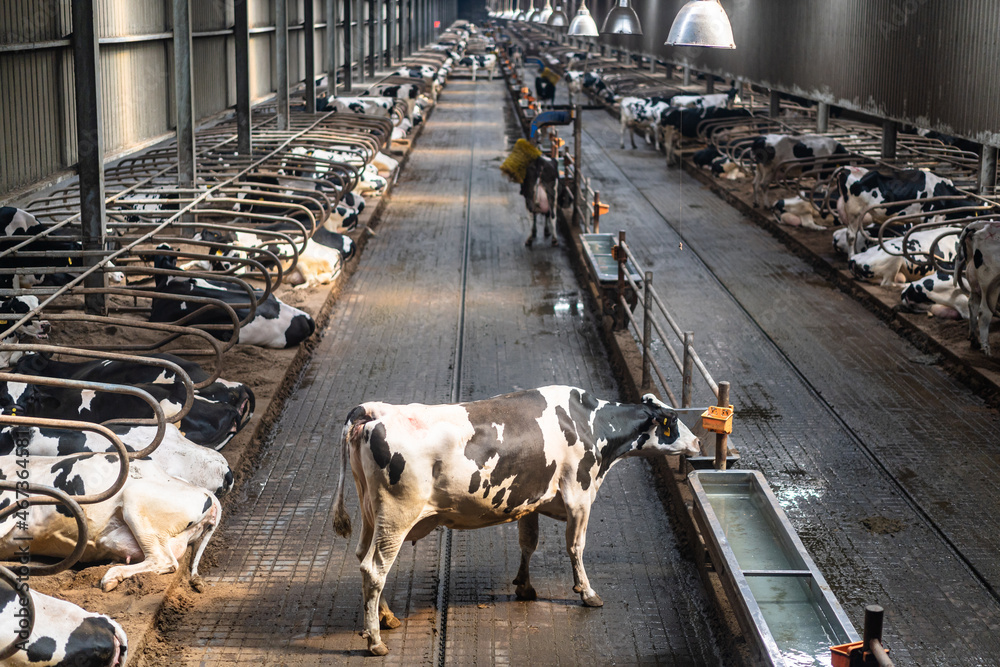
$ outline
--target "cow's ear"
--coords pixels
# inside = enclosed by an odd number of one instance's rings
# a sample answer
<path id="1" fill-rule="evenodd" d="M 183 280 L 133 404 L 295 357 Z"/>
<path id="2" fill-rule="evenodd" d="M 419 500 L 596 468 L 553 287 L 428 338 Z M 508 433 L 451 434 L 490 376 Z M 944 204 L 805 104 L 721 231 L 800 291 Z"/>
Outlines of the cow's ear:
<path id="1" fill-rule="evenodd" d="M 643 405 L 655 405 L 656 401 L 655 397 L 652 393 L 648 393 L 643 395 L 641 400 Z"/>

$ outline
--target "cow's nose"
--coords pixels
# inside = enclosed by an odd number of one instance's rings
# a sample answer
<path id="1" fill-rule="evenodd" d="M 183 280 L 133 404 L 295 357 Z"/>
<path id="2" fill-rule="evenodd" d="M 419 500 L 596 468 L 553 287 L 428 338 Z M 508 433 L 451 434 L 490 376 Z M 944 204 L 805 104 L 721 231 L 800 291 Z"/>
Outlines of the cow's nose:
<path id="1" fill-rule="evenodd" d="M 234 484 L 234 475 L 231 470 L 227 470 L 224 477 L 224 484 L 216 495 L 221 495 L 231 490 Z"/>
<path id="2" fill-rule="evenodd" d="M 41 321 L 40 324 L 42 333 L 49 333 L 50 329 L 51 329 L 51 324 L 47 321 Z"/>

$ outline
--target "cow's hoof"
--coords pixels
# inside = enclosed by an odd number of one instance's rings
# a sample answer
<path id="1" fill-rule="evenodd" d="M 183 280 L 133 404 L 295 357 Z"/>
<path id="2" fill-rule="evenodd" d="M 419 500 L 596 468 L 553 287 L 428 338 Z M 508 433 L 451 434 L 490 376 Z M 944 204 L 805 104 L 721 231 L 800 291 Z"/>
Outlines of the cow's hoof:
<path id="1" fill-rule="evenodd" d="M 529 237 L 525 242 L 525 246 L 530 248 L 531 247 L 532 247 L 534 241 L 534 237 Z"/>
<path id="2" fill-rule="evenodd" d="M 395 629 L 401 626 L 401 621 L 391 613 L 385 615 L 380 618 L 380 624 L 381 628 L 386 629 Z"/>
<path id="3" fill-rule="evenodd" d="M 534 588 L 530 585 L 518 585 L 515 590 L 515 595 L 518 600 L 537 600 L 537 594 Z"/>
<path id="4" fill-rule="evenodd" d="M 554 237 L 553 237 L 551 241 L 551 245 L 556 248 L 559 244 L 558 240 Z"/>
<path id="5" fill-rule="evenodd" d="M 113 578 L 106 578 L 101 580 L 100 585 L 103 592 L 109 592 L 113 590 L 118 586 L 119 582 L 117 579 L 112 577 Z"/>
<path id="6" fill-rule="evenodd" d="M 202 593 L 207 589 L 208 585 L 200 575 L 197 575 L 191 578 L 190 583 L 193 589 L 197 592 Z"/>
<path id="7" fill-rule="evenodd" d="M 583 597 L 583 605 L 590 607 L 599 607 L 603 606 L 603 602 L 601 598 L 595 593 L 594 595 L 587 597 L 588 596 Z"/>
<path id="8" fill-rule="evenodd" d="M 378 656 L 384 656 L 388 654 L 389 650 L 385 643 L 381 642 L 380 643 L 369 646 L 369 650 L 373 655 Z"/>

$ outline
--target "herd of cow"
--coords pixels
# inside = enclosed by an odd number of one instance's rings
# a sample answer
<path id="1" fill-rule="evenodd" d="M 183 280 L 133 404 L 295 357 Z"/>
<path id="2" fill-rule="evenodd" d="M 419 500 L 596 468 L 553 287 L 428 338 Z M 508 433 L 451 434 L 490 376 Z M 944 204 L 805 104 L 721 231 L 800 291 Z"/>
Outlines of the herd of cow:
<path id="1" fill-rule="evenodd" d="M 27 562 L 37 557 L 113 563 L 99 583 L 105 592 L 140 573 L 170 573 L 191 545 L 191 585 L 200 590 L 199 561 L 222 516 L 218 498 L 234 487 L 234 475 L 221 449 L 250 422 L 256 403 L 249 386 L 219 377 L 223 363 L 210 372 L 194 361 L 162 351 L 142 357 L 43 346 L 60 323 L 46 321 L 32 289 L 74 287 L 84 269 L 79 239 L 44 218 L 51 214 L 42 198 L 36 208 L 0 207 L 0 286 L 26 292 L 0 300 L 0 323 L 7 331 L 0 357 L 6 381 L 0 382 L 0 410 L 12 417 L 0 432 L 0 559 Z M 166 185 L 126 189 L 108 200 L 108 249 L 129 249 L 102 268 L 112 292 L 143 300 L 148 323 L 175 338 L 191 331 L 209 339 L 217 359 L 235 343 L 278 349 L 299 346 L 317 327 L 311 315 L 280 300 L 274 290 L 281 284 L 304 287 L 332 282 L 355 251 L 353 236 L 367 197 L 381 195 L 399 162 L 385 153 L 421 123 L 454 65 L 493 73 L 495 55 L 465 54 L 465 34 L 446 33 L 447 39 L 420 53 L 384 81 L 353 97 L 332 96 L 316 106 L 329 114 L 316 140 L 303 139 L 232 183 L 213 185 L 211 165 L 224 166 L 236 154 L 204 157 L 202 196 Z M 15 641 L 19 649 L 4 665 L 123 666 L 128 638 L 114 619 L 0 579 L 0 649 Z M 74 511 L 61 502 L 18 504 L 15 481 L 28 479 L 33 493 L 67 495 L 81 500 Z M 163 224 L 186 206 L 198 211 L 198 222 Z M 76 542 L 81 520 L 89 529 L 81 553 Z M 159 234 L 135 245 L 145 229 L 157 226 Z M 33 628 L 27 632 L 28 605 L 33 607 Z M 85 360 L 63 361 L 53 355 L 67 355 Z"/>
<path id="2" fill-rule="evenodd" d="M 617 112 L 620 120 L 620 148 L 625 148 L 627 134 L 634 149 L 637 132 L 656 150 L 666 152 L 668 164 L 675 164 L 680 146 L 701 143 L 702 148 L 690 151 L 692 162 L 721 178 L 735 180 L 752 176 L 753 205 L 770 209 L 779 223 L 832 232 L 834 247 L 847 257 L 849 271 L 858 279 L 901 288 L 901 309 L 969 321 L 969 339 L 989 356 L 989 324 L 1000 308 L 1000 206 L 954 185 L 953 181 L 928 169 L 887 169 L 857 155 L 833 136 L 785 131 L 768 117 L 768 111 L 741 104 L 736 87 L 719 94 L 695 95 L 655 90 L 643 96 L 633 91 L 644 88 L 613 63 L 606 72 L 590 53 L 575 51 L 551 42 L 549 52 L 534 56 L 541 67 L 561 67 L 571 102 L 581 93 Z M 802 187 L 799 196 L 768 202 L 769 188 L 790 182 Z"/>

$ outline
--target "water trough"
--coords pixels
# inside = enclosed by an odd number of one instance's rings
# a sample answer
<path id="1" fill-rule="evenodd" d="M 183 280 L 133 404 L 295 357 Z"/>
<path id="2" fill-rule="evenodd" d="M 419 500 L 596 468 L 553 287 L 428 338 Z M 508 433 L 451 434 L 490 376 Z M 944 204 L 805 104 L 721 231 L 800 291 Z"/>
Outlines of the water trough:
<path id="1" fill-rule="evenodd" d="M 709 471 L 695 469 L 688 477 L 694 498 L 694 513 L 713 564 L 724 586 L 748 641 L 755 651 L 757 664 L 790 667 L 830 666 L 832 646 L 858 642 L 860 638 L 785 515 L 761 472 L 746 470 Z"/>

